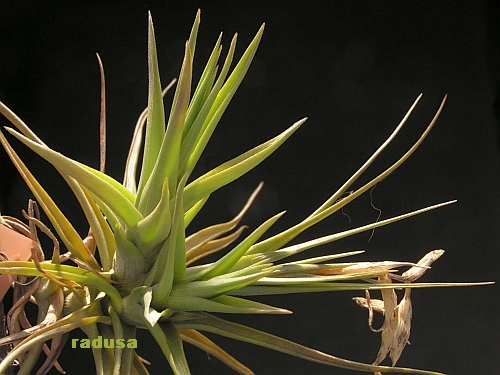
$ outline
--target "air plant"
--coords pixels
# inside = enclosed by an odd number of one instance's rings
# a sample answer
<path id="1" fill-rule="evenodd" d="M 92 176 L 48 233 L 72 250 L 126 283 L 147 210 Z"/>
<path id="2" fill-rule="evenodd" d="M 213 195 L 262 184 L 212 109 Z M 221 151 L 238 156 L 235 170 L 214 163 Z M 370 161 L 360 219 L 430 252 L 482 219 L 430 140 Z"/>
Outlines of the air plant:
<path id="1" fill-rule="evenodd" d="M 239 224 L 263 185 L 259 184 L 238 215 L 226 222 L 212 225 L 190 234 L 189 226 L 213 192 L 242 176 L 263 161 L 288 139 L 307 119 L 302 119 L 274 138 L 226 162 L 195 179 L 190 177 L 221 117 L 249 68 L 263 34 L 263 24 L 233 70 L 231 66 L 236 48 L 235 34 L 220 70 L 218 63 L 222 49 L 219 37 L 193 93 L 192 72 L 200 16 L 198 12 L 188 40 L 169 115 L 165 116 L 163 95 L 175 82 L 162 91 L 157 61 L 153 24 L 150 16 L 148 49 L 149 79 L 148 106 L 138 119 L 127 160 L 123 183 L 105 174 L 105 134 L 104 75 L 101 63 L 101 162 L 98 169 L 82 164 L 51 149 L 5 105 L 0 102 L 0 112 L 15 126 L 5 130 L 53 165 L 67 183 L 78 200 L 90 227 L 88 237 L 82 238 L 16 153 L 4 134 L 0 132 L 0 141 L 35 197 L 23 214 L 26 222 L 4 215 L 1 224 L 29 238 L 31 258 L 17 260 L 4 254 L 0 262 L 0 273 L 13 277 L 14 303 L 7 316 L 9 335 L 0 339 L 0 345 L 11 345 L 0 366 L 2 375 L 17 360 L 20 374 L 30 374 L 43 349 L 48 357 L 35 374 L 45 374 L 55 365 L 70 331 L 80 328 L 88 337 L 88 341 L 105 340 L 104 346 L 92 345 L 97 375 L 148 374 L 144 361 L 136 352 L 136 330 L 147 329 L 161 349 L 174 374 L 186 375 L 190 373 L 182 342 L 194 345 L 216 357 L 241 374 L 253 373 L 201 332 L 208 332 L 261 346 L 319 363 L 361 371 L 436 374 L 430 371 L 394 367 L 409 337 L 411 316 L 411 288 L 469 285 L 473 284 L 414 283 L 444 251 L 438 249 L 429 253 L 416 263 L 388 261 L 374 262 L 337 262 L 341 258 L 357 255 L 359 251 L 288 261 L 289 257 L 342 238 L 383 226 L 452 203 L 446 202 L 360 227 L 292 245 L 291 241 L 308 228 L 338 211 L 392 173 L 417 149 L 436 122 L 445 100 L 420 138 L 402 157 L 374 179 L 345 196 L 346 192 L 395 137 L 417 104 L 420 96 L 391 135 L 339 189 L 308 217 L 288 229 L 266 238 L 265 233 L 284 213 L 279 213 L 267 220 L 237 243 L 245 228 Z M 356 290 L 366 293 L 355 301 L 368 310 L 370 328 L 374 311 L 385 314 L 380 351 L 373 365 L 342 359 L 231 321 L 229 314 L 290 314 L 288 310 L 254 301 L 253 296 L 333 291 Z M 38 236 L 40 231 L 49 237 L 54 245 L 52 259 L 46 260 Z M 31 300 L 38 305 L 38 322 L 32 326 L 25 315 L 24 306 Z M 61 252 L 58 239 L 41 219 L 39 205 L 67 251 Z M 395 288 L 405 289 L 404 297 L 398 305 Z M 370 291 L 381 290 L 382 300 L 370 299 Z M 223 254 L 210 263 L 203 258 L 214 253 Z M 379 365 L 389 353 L 393 366 Z M 117 345 L 106 349 L 112 338 Z M 395 272 L 401 268 L 409 269 L 400 275 Z"/>

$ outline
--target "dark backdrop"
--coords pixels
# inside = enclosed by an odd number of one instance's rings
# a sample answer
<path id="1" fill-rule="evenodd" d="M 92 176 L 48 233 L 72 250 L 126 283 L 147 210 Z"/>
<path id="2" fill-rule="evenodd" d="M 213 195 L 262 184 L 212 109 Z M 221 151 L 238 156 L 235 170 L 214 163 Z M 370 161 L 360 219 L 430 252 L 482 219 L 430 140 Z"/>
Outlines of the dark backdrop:
<path id="1" fill-rule="evenodd" d="M 311 251 L 313 255 L 359 249 L 367 250 L 358 260 L 418 260 L 424 253 L 439 247 L 447 251 L 421 281 L 499 281 L 499 229 L 500 223 L 498 135 L 495 101 L 499 78 L 499 2 L 461 1 L 374 1 L 278 1 L 268 2 L 228 1 L 206 2 L 133 1 L 97 2 L 85 1 L 0 1 L 0 99 L 26 121 L 50 146 L 75 159 L 98 167 L 99 71 L 94 53 L 99 52 L 105 66 L 107 83 L 108 172 L 120 179 L 134 123 L 147 101 L 147 10 L 152 10 L 157 37 L 161 75 L 165 84 L 178 74 L 187 37 L 197 8 L 203 9 L 195 67 L 197 78 L 221 30 L 226 49 L 234 32 L 239 32 L 238 57 L 264 21 L 266 31 L 253 65 L 200 162 L 199 174 L 276 135 L 305 115 L 310 119 L 277 153 L 245 177 L 216 193 L 192 229 L 230 218 L 261 179 L 266 186 L 245 221 L 253 227 L 283 209 L 289 210 L 276 229 L 294 224 L 312 212 L 384 141 L 420 92 L 424 93 L 421 104 L 396 140 L 356 187 L 400 157 L 422 132 L 446 93 L 450 97 L 434 130 L 413 157 L 372 192 L 373 204 L 382 210 L 382 219 L 455 198 L 459 203 L 375 231 L 371 241 L 369 232 Z M 414 316 L 410 346 L 406 348 L 398 365 L 437 370 L 451 374 L 496 374 L 500 368 L 499 299 L 498 285 L 476 288 L 421 290 L 413 291 Z M 235 317 L 235 319 L 338 356 L 372 363 L 379 347 L 379 336 L 368 331 L 365 313 L 350 300 L 361 293 L 342 292 L 316 295 L 278 297 L 272 303 L 295 311 L 292 316 Z M 258 374 L 342 374 L 351 372 L 314 364 L 241 343 L 220 339 L 220 343 Z M 76 222 L 83 236 L 86 230 L 76 203 L 55 172 L 13 139 L 9 138 L 67 215 Z M 19 216 L 30 195 L 2 150 L 0 154 L 0 207 L 3 214 Z M 305 232 L 302 240 L 365 224 L 378 218 L 367 195 L 345 209 L 351 220 L 340 214 Z M 186 347 L 193 374 L 229 374 L 234 373 L 201 351 Z M 60 360 L 70 374 L 89 374 L 83 364 L 91 359 L 90 353 L 77 354 L 66 348 Z M 141 340 L 138 352 L 153 362 L 151 374 L 169 373 L 158 349 Z"/>

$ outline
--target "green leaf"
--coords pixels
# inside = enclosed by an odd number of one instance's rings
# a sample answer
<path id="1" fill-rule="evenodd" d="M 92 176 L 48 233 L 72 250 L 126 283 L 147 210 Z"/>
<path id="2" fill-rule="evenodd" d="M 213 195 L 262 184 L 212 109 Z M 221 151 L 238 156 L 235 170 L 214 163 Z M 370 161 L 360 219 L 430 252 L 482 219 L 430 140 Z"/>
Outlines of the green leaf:
<path id="1" fill-rule="evenodd" d="M 195 330 L 179 330 L 179 333 L 183 341 L 187 342 L 199 348 L 205 352 L 217 358 L 222 362 L 237 372 L 243 375 L 255 375 L 252 371 L 234 358 L 225 351 L 210 340 L 205 336 Z"/>
<path id="2" fill-rule="evenodd" d="M 193 281 L 186 283 L 175 284 L 170 295 L 175 296 L 194 296 L 208 299 L 235 290 L 240 289 L 255 282 L 265 276 L 269 275 L 273 270 L 267 265 L 261 265 L 263 266 L 250 267 L 247 269 L 220 276 L 214 277 L 208 280 L 200 281 Z"/>
<path id="3" fill-rule="evenodd" d="M 184 217 L 185 228 L 189 227 L 188 226 L 196 216 L 203 207 L 204 205 L 207 201 L 211 195 L 207 195 L 194 204 L 192 207 L 185 212 Z"/>
<path id="4" fill-rule="evenodd" d="M 217 66 L 215 65 L 220 54 L 220 47 L 216 56 L 214 50 L 211 57 L 208 62 L 200 82 L 204 86 L 199 86 L 200 90 L 197 90 L 188 110 L 186 126 L 183 136 L 183 141 L 181 147 L 180 163 L 179 163 L 182 173 L 191 172 L 198 159 L 211 136 L 226 107 L 218 109 L 218 116 L 214 117 L 214 113 L 213 105 L 225 80 L 233 58 L 236 45 L 236 36 L 233 38 L 221 72 L 214 85 L 211 87 L 216 76 L 217 70 Z M 204 146 L 195 150 L 200 141 Z M 192 157 L 196 151 L 199 157 Z M 206 79 L 204 76 L 206 71 Z"/>
<path id="5" fill-rule="evenodd" d="M 189 47 L 192 52 L 193 56 L 194 55 L 196 44 L 199 26 L 200 22 L 200 17 L 201 11 L 199 8 L 196 14 L 195 19 L 190 33 L 189 42 Z"/>
<path id="6" fill-rule="evenodd" d="M 111 375 L 111 371 L 112 367 L 108 353 L 106 349 L 100 348 L 92 348 L 92 353 L 94 361 L 96 371 L 96 375 Z M 101 330 L 100 331 L 96 323 L 95 323 L 84 326 L 78 328 L 86 335 L 89 340 L 93 340 L 98 338 L 104 330 L 104 325 L 100 326 Z"/>
<path id="7" fill-rule="evenodd" d="M 228 245 L 235 240 L 244 228 L 245 227 L 240 228 L 235 235 L 233 235 L 226 237 L 220 241 L 214 242 L 212 240 L 234 229 L 239 223 L 244 215 L 248 210 L 264 183 L 260 183 L 256 189 L 252 194 L 240 212 L 231 220 L 227 222 L 214 225 L 205 228 L 191 235 L 185 240 L 186 252 L 186 260 L 192 262 L 197 259 L 221 249 Z"/>
<path id="8" fill-rule="evenodd" d="M 172 222 L 170 200 L 168 181 L 168 177 L 164 182 L 160 201 L 152 212 L 134 226 L 126 229 L 126 237 L 140 249 L 144 257 L 148 258 L 154 249 L 160 245 L 168 236 L 170 232 Z"/>
<path id="9" fill-rule="evenodd" d="M 190 98 L 192 75 L 193 56 L 200 19 L 200 14 L 198 10 L 191 32 L 189 41 L 185 44 L 185 54 L 179 77 L 179 80 L 174 97 L 166 132 L 161 136 L 162 142 L 160 147 L 156 154 L 153 167 L 149 173 L 141 176 L 140 186 L 136 206 L 145 215 L 149 214 L 161 198 L 161 188 L 164 180 L 168 178 L 170 192 L 176 191 L 179 178 L 179 161 L 182 137 Z M 161 94 L 161 87 L 159 75 L 155 41 L 153 31 L 150 38 L 153 46 L 150 50 L 150 58 L 152 62 L 150 66 L 150 96 L 148 108 L 148 114 L 156 108 L 158 113 L 156 120 L 164 122 L 163 104 Z M 161 106 L 161 115 L 158 111 Z"/>
<path id="10" fill-rule="evenodd" d="M 375 178 L 343 199 L 339 200 L 341 196 L 347 189 L 364 171 L 368 167 L 395 136 L 399 130 L 404 124 L 407 118 L 417 103 L 420 97 L 415 102 L 399 125 L 391 135 L 368 160 L 341 188 L 310 216 L 298 224 L 254 246 L 249 253 L 260 253 L 275 250 L 284 245 L 308 228 L 324 219 L 340 209 L 387 177 L 409 158 L 416 150 L 427 136 L 437 120 L 444 106 L 446 99 L 446 95 L 433 118 L 423 133 L 413 146 L 396 162 Z"/>
<path id="11" fill-rule="evenodd" d="M 269 305 L 246 299 L 234 297 L 234 296 L 221 295 L 211 299 L 211 300 L 225 305 L 229 308 L 237 309 L 241 309 L 248 312 L 245 313 L 271 314 L 291 314 L 292 312 L 286 309 L 274 307 Z"/>
<path id="12" fill-rule="evenodd" d="M 357 234 L 396 222 L 422 213 L 448 205 L 457 202 L 455 201 L 451 201 L 431 206 L 391 218 L 341 232 L 326 236 L 321 237 L 308 241 L 277 250 L 271 251 L 275 246 L 274 243 L 266 240 L 253 246 L 247 251 L 246 255 L 257 254 L 257 252 L 265 254 L 267 261 L 274 262 L 299 253 L 309 249 L 345 238 Z M 276 236 L 275 240 L 280 240 Z"/>
<path id="13" fill-rule="evenodd" d="M 196 143 L 196 147 L 190 154 L 186 170 L 191 172 L 199 159 L 208 142 L 209 139 L 222 115 L 227 107 L 239 86 L 247 72 L 254 57 L 263 34 L 264 29 L 264 25 L 262 25 L 231 74 L 218 93 L 207 117 L 207 122 L 203 124 L 203 132 L 202 136 Z M 234 37 L 230 47 L 234 48 L 236 40 Z M 222 74 L 218 82 L 222 82 L 225 74 Z M 224 63 L 223 72 L 225 67 L 229 68 L 229 64 Z M 228 57 L 232 58 L 231 48 Z M 229 58 L 225 61 L 230 63 Z M 216 83 L 216 87 L 219 85 Z"/>
<path id="14" fill-rule="evenodd" d="M 396 128 L 391 134 L 383 143 L 370 157 L 338 190 L 321 206 L 310 216 L 314 216 L 328 208 L 334 203 L 342 197 L 342 196 L 347 190 L 364 172 L 383 151 L 395 138 L 406 122 L 417 105 L 422 95 L 421 93 L 414 102 L 401 121 Z"/>
<path id="15" fill-rule="evenodd" d="M 239 324 L 230 322 L 216 317 L 209 314 L 200 313 L 200 318 L 174 323 L 178 329 L 192 329 L 210 332 L 223 336 L 267 348 L 310 361 L 332 366 L 354 370 L 372 372 L 392 372 L 427 375 L 444 375 L 436 372 L 396 367 L 380 366 L 376 366 L 365 364 L 336 357 L 301 345 L 290 341 L 255 329 Z"/>
<path id="16" fill-rule="evenodd" d="M 122 321 L 130 326 L 143 327 L 151 326 L 148 320 L 145 315 L 145 308 L 143 298 L 143 293 L 148 287 L 143 285 L 133 288 L 123 299 L 123 305 L 121 317 Z"/>
<path id="17" fill-rule="evenodd" d="M 169 362 L 175 374 L 184 375 L 189 375 L 190 373 L 189 367 L 184 353 L 182 341 L 176 327 L 170 322 L 162 323 L 160 325 L 166 337 L 169 344 L 169 347 L 172 354 L 172 358 Z"/>
<path id="18" fill-rule="evenodd" d="M 302 293 L 322 292 L 345 291 L 354 291 L 375 290 L 395 288 L 426 288 L 449 287 L 463 287 L 487 285 L 493 284 L 490 282 L 466 283 L 417 283 L 393 284 L 389 284 L 349 283 L 344 283 L 318 282 L 316 283 L 309 283 L 306 285 L 270 285 L 270 282 L 265 285 L 249 285 L 239 289 L 232 290 L 228 294 L 235 296 L 247 296 L 278 295 Z"/>
<path id="19" fill-rule="evenodd" d="M 112 330 L 115 341 L 118 339 L 124 339 L 126 343 L 129 336 L 125 337 L 124 332 L 123 325 L 118 314 L 114 310 L 112 306 L 108 304 L 107 312 L 111 319 L 112 323 L 113 330 Z M 126 371 L 126 365 L 122 367 L 122 361 L 124 349 L 117 346 L 114 350 L 114 356 L 113 375 L 121 375 L 121 373 L 130 373 Z M 127 333 L 129 331 L 126 329 Z"/>
<path id="20" fill-rule="evenodd" d="M 172 323 L 168 322 L 163 323 L 152 326 L 148 324 L 144 317 L 143 318 L 147 327 L 153 337 L 161 349 L 171 368 L 175 375 L 190 375 L 189 367 L 183 350 L 182 341 L 176 328 Z"/>
<path id="21" fill-rule="evenodd" d="M 307 120 L 303 119 L 293 125 L 285 131 L 276 137 L 266 142 L 223 164 L 193 181 L 185 188 L 184 195 L 184 205 L 185 209 L 189 209 L 202 198 L 240 177 L 256 166 L 270 155 L 280 146 Z"/>
<path id="22" fill-rule="evenodd" d="M 184 212 L 183 201 L 183 192 L 188 176 L 184 175 L 179 184 L 177 192 L 173 219 L 172 232 L 172 239 L 175 238 L 175 242 L 171 242 L 170 245 L 174 254 L 174 281 L 184 277 L 186 270 L 186 260 L 185 237 Z"/>
<path id="23" fill-rule="evenodd" d="M 98 197 L 91 192 L 90 193 L 91 195 L 95 202 L 96 202 L 103 213 L 105 217 L 111 228 L 121 225 L 121 224 L 116 216 L 112 210 Z"/>
<path id="24" fill-rule="evenodd" d="M 143 129 L 148 117 L 148 108 L 145 108 L 139 117 L 137 121 L 127 157 L 124 175 L 123 185 L 133 194 L 136 195 L 137 191 L 136 175 L 137 167 L 139 163 L 139 158 L 142 145 Z M 173 79 L 162 92 L 162 98 L 178 80 Z"/>
<path id="25" fill-rule="evenodd" d="M 186 264 L 189 265 L 194 262 L 202 258 L 219 251 L 224 249 L 236 240 L 247 227 L 242 225 L 239 229 L 227 236 L 209 241 L 186 251 Z"/>
<path id="26" fill-rule="evenodd" d="M 137 374 L 135 375 L 150 375 L 142 360 L 137 353 L 134 353 L 133 363 L 134 369 L 135 370 Z"/>
<path id="27" fill-rule="evenodd" d="M 138 375 L 133 372 L 134 364 L 134 360 L 137 354 L 134 348 L 129 348 L 128 345 L 122 350 L 122 357 L 120 365 L 120 369 L 115 366 L 113 375 L 129 374 L 133 374 Z M 125 342 L 128 342 L 129 339 L 136 339 L 136 335 L 137 327 L 125 325 L 123 325 L 124 337 Z M 116 363 L 116 357 L 115 360 Z"/>
<path id="28" fill-rule="evenodd" d="M 185 124 L 183 132 L 183 143 L 182 148 L 185 149 L 184 140 L 194 122 L 198 117 L 200 111 L 205 105 L 207 98 L 211 91 L 216 76 L 218 59 L 222 48 L 220 44 L 222 37 L 222 33 L 221 33 L 209 58 L 199 81 L 192 98 L 187 111 Z M 181 150 L 181 155 L 183 155 L 185 151 Z M 199 118 L 204 118 L 204 116 L 200 116 Z"/>
<path id="29" fill-rule="evenodd" d="M 227 254 L 215 262 L 211 268 L 211 270 L 203 275 L 202 278 L 207 279 L 224 274 L 232 269 L 232 268 L 255 242 L 286 212 L 282 212 L 269 219 L 260 226 L 239 244 Z"/>
<path id="30" fill-rule="evenodd" d="M 53 324 L 43 328 L 35 332 L 20 343 L 16 345 L 14 349 L 4 358 L 0 364 L 0 373 L 7 373 L 7 370 L 11 363 L 24 353 L 39 344 L 44 342 L 80 327 L 97 323 L 110 324 L 111 320 L 109 317 L 99 316 L 88 316 L 90 317 L 85 317 L 75 322 L 67 323 L 64 318 Z"/>
<path id="31" fill-rule="evenodd" d="M 54 276 L 73 281 L 79 284 L 95 288 L 107 294 L 110 298 L 113 308 L 119 313 L 122 308 L 121 297 L 117 290 L 111 285 L 109 281 L 106 281 L 104 276 L 99 277 L 94 273 L 84 269 L 66 265 L 42 262 L 40 266 L 44 272 Z M 15 261 L 0 262 L 0 274 L 20 275 L 29 276 L 46 276 L 39 271 L 33 262 Z"/>
<path id="32" fill-rule="evenodd" d="M 59 170 L 72 177 L 87 188 L 107 205 L 126 226 L 133 226 L 142 219 L 142 215 L 137 211 L 132 202 L 133 197 L 129 191 L 116 181 L 110 177 L 100 172 L 64 156 L 54 151 L 47 147 L 34 142 L 13 130 L 14 129 L 6 128 L 9 132 Z"/>
<path id="33" fill-rule="evenodd" d="M 18 355 L 27 350 L 31 350 L 49 339 L 60 337 L 63 333 L 76 328 L 80 328 L 85 331 L 93 327 L 96 329 L 96 321 L 84 321 L 85 318 L 90 317 L 97 317 L 102 322 L 107 324 L 109 318 L 102 316 L 101 306 L 100 304 L 105 294 L 100 292 L 93 301 L 86 305 L 72 312 L 55 322 L 44 327 L 40 327 L 32 334 L 26 334 L 26 339 L 16 345 L 16 350 L 18 347 L 20 351 Z M 47 300 L 42 297 L 36 296 L 40 307 L 44 308 L 45 312 L 49 304 Z M 3 373 L 2 366 L 6 365 L 10 365 L 11 362 L 2 361 L 0 368 L 0 372 Z M 32 339 L 37 338 L 37 341 L 32 341 Z M 23 348 L 19 348 L 22 344 Z M 79 323 L 83 321 L 83 324 Z"/>
<path id="34" fill-rule="evenodd" d="M 209 299 L 195 296 L 171 295 L 170 296 L 167 301 L 168 308 L 178 311 L 199 311 L 223 313 L 238 314 L 287 314 L 292 313 L 288 310 L 274 307 L 245 299 L 229 296 L 223 296 L 214 297 Z"/>
<path id="35" fill-rule="evenodd" d="M 137 246 L 127 239 L 126 233 L 120 225 L 117 225 L 114 230 L 114 234 L 117 246 L 115 256 L 114 269 L 117 281 L 127 281 L 132 280 L 141 275 L 145 274 L 149 269 L 149 265 L 147 260 L 141 250 L 137 248 Z"/>
<path id="36" fill-rule="evenodd" d="M 148 99 L 147 122 L 144 147 L 141 171 L 137 195 L 136 207 L 138 207 L 142 199 L 142 195 L 146 184 L 149 180 L 154 167 L 157 161 L 165 131 L 165 118 L 159 71 L 158 66 L 156 46 L 153 23 L 151 13 L 148 13 L 148 74 L 149 84 Z"/>
<path id="37" fill-rule="evenodd" d="M 171 192 L 176 191 L 178 182 L 178 172 L 180 152 L 184 123 L 189 102 L 191 86 L 192 72 L 192 58 L 188 43 L 186 43 L 186 48 L 185 55 L 176 91 L 174 97 L 169 120 L 157 158 L 156 162 L 143 189 L 139 189 L 136 206 L 145 215 L 149 214 L 153 208 L 157 205 L 160 198 L 162 185 L 167 177 L 169 181 L 169 189 Z M 141 175 L 141 186 L 143 177 Z M 161 91 L 159 94 L 161 100 Z"/>
<path id="38" fill-rule="evenodd" d="M 96 242 L 100 260 L 104 271 L 109 271 L 112 267 L 112 262 L 116 249 L 116 244 L 113 232 L 98 206 L 87 189 L 79 184 L 75 180 L 71 181 L 69 177 L 66 182 L 72 189 L 80 204 L 84 212 Z"/>
<path id="39" fill-rule="evenodd" d="M 44 142 L 24 123 L 19 117 L 0 101 L 0 113 L 6 117 L 22 134 L 33 141 L 44 145 Z"/>
<path id="40" fill-rule="evenodd" d="M 156 272 L 155 279 L 158 283 L 153 288 L 153 305 L 161 310 L 166 308 L 166 301 L 172 289 L 173 281 L 180 278 L 184 277 L 186 269 L 185 234 L 184 230 L 183 197 L 183 191 L 187 176 L 184 176 L 179 185 L 177 193 L 172 224 L 171 234 L 161 249 L 156 264 L 150 272 Z"/>
<path id="41" fill-rule="evenodd" d="M 61 211 L 49 195 L 43 188 L 15 152 L 2 133 L 0 131 L 0 141 L 15 166 L 43 209 L 56 231 L 69 251 L 76 257 L 87 264 L 94 269 L 99 270 L 100 266 L 86 247 L 78 233 Z"/>
<path id="42" fill-rule="evenodd" d="M 318 263 L 332 260 L 345 257 L 357 255 L 364 253 L 364 249 L 359 251 L 354 251 L 342 253 L 327 255 L 326 256 L 314 257 L 300 260 L 293 262 L 289 262 L 286 264 L 314 264 Z"/>

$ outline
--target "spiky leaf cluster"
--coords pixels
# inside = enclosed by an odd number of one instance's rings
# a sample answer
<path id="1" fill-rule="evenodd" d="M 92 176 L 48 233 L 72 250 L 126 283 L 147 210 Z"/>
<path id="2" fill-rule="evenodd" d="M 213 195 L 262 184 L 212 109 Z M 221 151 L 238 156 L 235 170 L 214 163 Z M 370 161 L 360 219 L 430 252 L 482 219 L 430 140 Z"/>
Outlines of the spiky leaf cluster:
<path id="1" fill-rule="evenodd" d="M 46 363 L 36 374 L 43 374 L 55 363 L 67 333 L 76 328 L 82 329 L 91 340 L 100 336 L 126 340 L 135 337 L 136 329 L 147 329 L 159 345 L 175 374 L 190 374 L 183 348 L 183 341 L 195 345 L 217 357 L 240 373 L 251 374 L 250 370 L 201 333 L 205 331 L 266 347 L 316 362 L 365 371 L 395 372 L 427 374 L 431 372 L 358 363 L 338 358 L 227 320 L 227 314 L 289 314 L 288 310 L 252 301 L 251 296 L 325 291 L 393 289 L 395 284 L 382 281 L 400 267 L 410 267 L 412 273 L 428 267 L 407 262 L 335 263 L 335 259 L 360 254 L 356 251 L 290 262 L 287 258 L 314 247 L 400 220 L 450 203 L 440 204 L 357 228 L 289 246 L 289 242 L 305 230 L 334 213 L 381 181 L 397 168 L 416 150 L 436 121 L 442 106 L 420 138 L 402 157 L 378 176 L 344 198 L 345 193 L 397 134 L 416 105 L 418 98 L 393 133 L 356 173 L 308 217 L 292 227 L 270 237 L 265 237 L 266 232 L 284 213 L 279 213 L 264 222 L 240 240 L 245 228 L 240 222 L 261 188 L 261 183 L 237 216 L 226 222 L 212 225 L 189 235 L 188 227 L 213 192 L 240 177 L 266 159 L 304 123 L 304 118 L 270 140 L 228 161 L 195 179 L 191 175 L 217 125 L 248 70 L 263 34 L 263 25 L 239 60 L 233 65 L 237 39 L 235 34 L 223 61 L 220 35 L 196 86 L 192 81 L 193 64 L 200 16 L 198 12 L 188 40 L 170 111 L 166 114 L 157 59 L 153 25 L 150 16 L 148 54 L 149 76 L 148 107 L 137 121 L 122 183 L 104 173 L 104 157 L 98 170 L 54 151 L 39 138 L 12 112 L 0 102 L 0 112 L 10 120 L 17 130 L 7 128 L 8 132 L 54 166 L 76 196 L 90 226 L 89 236 L 83 240 L 55 203 L 18 156 L 4 135 L 0 132 L 0 141 L 32 192 L 67 251 L 60 255 L 58 241 L 41 221 L 33 201 L 25 217 L 28 225 L 5 216 L 1 223 L 21 232 L 36 244 L 31 261 L 4 259 L 0 263 L 0 273 L 17 275 L 16 289 L 23 283 L 22 293 L 35 298 L 41 315 L 36 326 L 30 328 L 20 319 L 13 323 L 17 328 L 0 344 L 17 344 L 0 365 L 0 373 L 4 373 L 14 359 L 22 360 L 21 373 L 29 373 L 35 364 L 30 358 L 38 357 L 46 341 L 53 340 Z M 112 351 L 93 348 L 97 374 L 148 374 L 134 348 L 116 348 Z M 55 241 L 52 260 L 45 260 L 37 235 L 41 229 Z M 405 288 L 451 285 L 406 283 Z M 206 255 L 222 253 L 216 261 L 204 262 Z M 371 311 L 378 308 L 365 299 L 359 303 Z"/>

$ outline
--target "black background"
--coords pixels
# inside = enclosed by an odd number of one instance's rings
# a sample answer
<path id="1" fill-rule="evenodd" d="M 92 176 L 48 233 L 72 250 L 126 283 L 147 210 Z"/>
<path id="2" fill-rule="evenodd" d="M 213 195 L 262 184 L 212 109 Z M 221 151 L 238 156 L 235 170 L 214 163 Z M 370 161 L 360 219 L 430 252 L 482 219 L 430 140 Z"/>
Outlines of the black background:
<path id="1" fill-rule="evenodd" d="M 252 67 L 221 122 L 196 172 L 200 174 L 272 137 L 306 115 L 310 119 L 284 146 L 252 172 L 216 193 L 189 230 L 232 218 L 259 181 L 265 181 L 264 189 L 244 221 L 253 228 L 273 214 L 288 209 L 274 230 L 284 229 L 308 215 L 345 181 L 391 133 L 419 93 L 425 94 L 412 117 L 397 139 L 354 188 L 360 186 L 395 161 L 418 137 L 432 117 L 445 93 L 450 97 L 434 130 L 410 160 L 373 190 L 373 204 L 382 210 L 382 219 L 455 198 L 459 203 L 375 231 L 371 241 L 369 232 L 310 251 L 310 256 L 359 249 L 367 250 L 357 260 L 418 260 L 425 252 L 441 247 L 447 252 L 420 281 L 499 281 L 499 197 L 498 106 L 494 101 L 499 84 L 499 2 L 463 1 L 336 1 L 268 2 L 228 1 L 206 2 L 135 1 L 109 2 L 0 0 L 0 100 L 14 110 L 49 146 L 77 160 L 98 167 L 99 74 L 95 53 L 99 52 L 105 67 L 107 83 L 108 156 L 107 172 L 120 180 L 135 120 L 147 102 L 147 10 L 153 13 L 163 85 L 178 75 L 185 43 L 198 7 L 203 11 L 196 53 L 195 76 L 199 75 L 220 31 L 226 51 L 233 32 L 239 32 L 239 57 L 263 21 L 267 23 L 264 37 Z M 410 341 L 398 364 L 453 374 L 497 374 L 500 367 L 499 289 L 495 286 L 413 291 L 414 316 Z M 294 315 L 228 317 L 340 357 L 372 363 L 379 347 L 379 336 L 368 331 L 365 313 L 350 300 L 361 293 L 342 292 L 261 299 L 294 311 Z M 216 341 L 259 374 L 346 374 L 351 372 L 311 363 L 245 344 L 215 337 Z M 86 232 L 82 216 L 67 188 L 50 166 L 9 136 L 16 149 L 82 234 Z M 304 240 L 369 223 L 378 217 L 367 194 L 344 210 L 348 217 L 338 214 L 304 233 Z M 0 152 L 0 207 L 2 214 L 18 216 L 31 196 L 4 153 Z M 186 347 L 193 374 L 232 374 L 231 370 L 199 350 Z M 93 368 L 90 352 L 79 353 L 67 347 L 60 359 L 68 374 L 89 374 Z M 165 360 L 151 340 L 139 342 L 139 353 L 153 362 L 151 374 L 169 373 Z"/>

